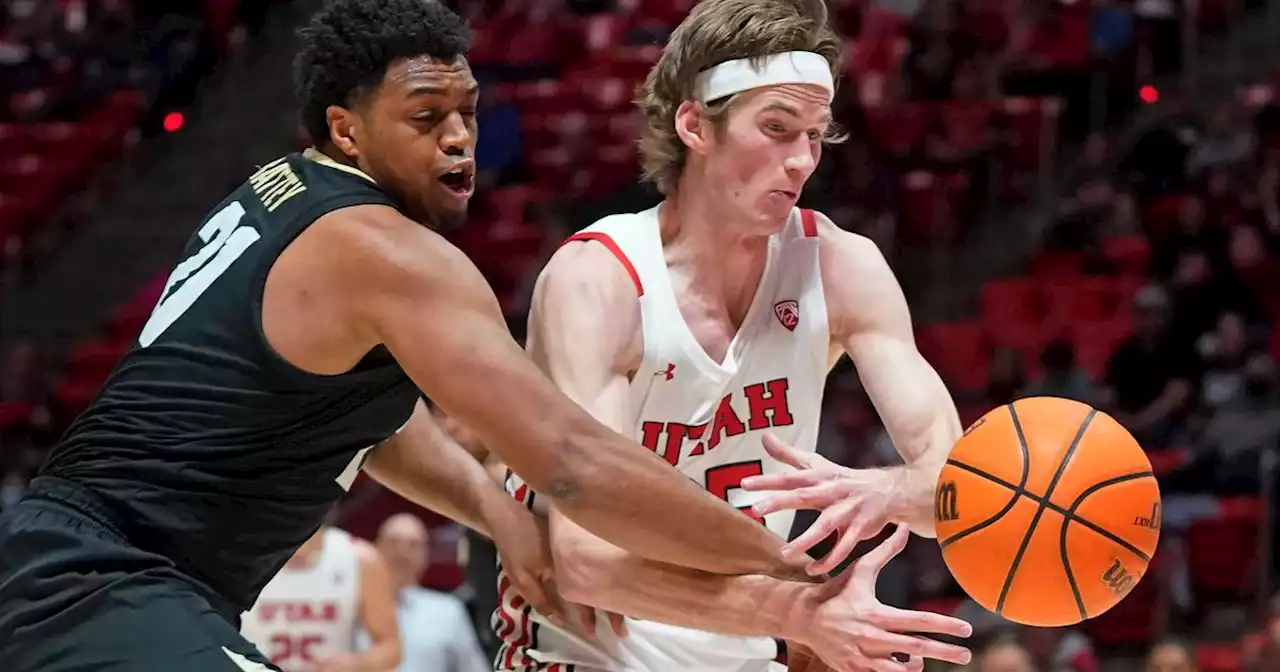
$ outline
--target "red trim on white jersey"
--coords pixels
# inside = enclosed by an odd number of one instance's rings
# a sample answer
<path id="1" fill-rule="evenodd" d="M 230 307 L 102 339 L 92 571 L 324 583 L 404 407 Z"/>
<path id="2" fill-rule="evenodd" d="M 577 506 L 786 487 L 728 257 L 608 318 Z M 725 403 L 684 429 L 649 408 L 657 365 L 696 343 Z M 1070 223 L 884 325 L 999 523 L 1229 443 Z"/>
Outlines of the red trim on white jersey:
<path id="1" fill-rule="evenodd" d="M 800 212 L 802 226 L 805 237 L 818 237 L 818 232 L 817 223 L 815 211 L 808 209 L 801 209 Z"/>
<path id="2" fill-rule="evenodd" d="M 577 241 L 595 241 L 601 243 L 617 258 L 629 275 L 635 286 L 638 296 L 644 296 L 644 290 L 638 273 L 631 261 L 612 238 L 607 234 L 587 231 L 575 234 L 567 238 L 562 244 Z"/>

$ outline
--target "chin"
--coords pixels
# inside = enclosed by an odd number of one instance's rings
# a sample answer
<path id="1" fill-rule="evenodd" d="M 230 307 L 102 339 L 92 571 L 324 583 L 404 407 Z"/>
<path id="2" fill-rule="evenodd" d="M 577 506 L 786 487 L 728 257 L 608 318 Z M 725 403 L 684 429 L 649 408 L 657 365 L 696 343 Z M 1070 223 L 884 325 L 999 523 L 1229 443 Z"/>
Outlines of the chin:
<path id="1" fill-rule="evenodd" d="M 432 211 L 431 221 L 434 227 L 442 231 L 455 231 L 464 227 L 467 221 L 467 216 L 468 212 L 466 209 L 456 210 L 448 210 L 436 209 Z"/>

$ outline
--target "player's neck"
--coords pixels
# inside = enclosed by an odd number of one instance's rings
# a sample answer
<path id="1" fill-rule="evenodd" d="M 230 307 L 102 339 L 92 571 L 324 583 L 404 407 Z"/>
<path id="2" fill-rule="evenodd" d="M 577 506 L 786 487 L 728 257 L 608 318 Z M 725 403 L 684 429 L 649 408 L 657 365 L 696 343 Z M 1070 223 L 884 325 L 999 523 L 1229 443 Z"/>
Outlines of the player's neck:
<path id="1" fill-rule="evenodd" d="M 659 213 L 664 253 L 670 267 L 686 267 L 702 281 L 711 284 L 719 282 L 736 286 L 741 285 L 741 278 L 757 275 L 767 261 L 770 235 L 742 235 L 747 226 L 738 226 L 732 220 L 731 209 L 719 204 L 715 197 L 708 197 L 708 190 L 683 186 L 678 192 L 667 197 L 660 208 Z M 729 283 L 730 278 L 737 278 L 736 282 Z"/>

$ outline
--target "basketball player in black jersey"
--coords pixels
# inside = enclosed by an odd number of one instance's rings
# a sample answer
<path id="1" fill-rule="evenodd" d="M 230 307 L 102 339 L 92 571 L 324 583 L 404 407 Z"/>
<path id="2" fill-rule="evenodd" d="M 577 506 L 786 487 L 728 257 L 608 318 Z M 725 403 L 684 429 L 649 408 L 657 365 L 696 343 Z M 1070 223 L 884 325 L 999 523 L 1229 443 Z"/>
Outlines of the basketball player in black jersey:
<path id="1" fill-rule="evenodd" d="M 313 19 L 296 66 L 305 122 L 318 148 L 268 163 L 213 209 L 191 240 L 137 342 L 52 453 L 24 499 L 0 517 L 0 668 L 7 672 L 195 672 L 275 669 L 237 633 L 238 616 L 252 605 L 260 589 L 318 526 L 361 468 L 398 493 L 492 536 L 525 596 L 551 602 L 550 563 L 539 529 L 522 507 L 504 495 L 465 451 L 442 436 L 419 400 L 426 395 L 467 425 L 532 487 L 593 533 L 642 556 L 719 573 L 789 573 L 776 536 L 679 475 L 659 457 L 605 429 L 546 380 L 510 337 L 494 295 L 472 263 L 438 233 L 462 224 L 473 185 L 477 86 L 464 58 L 468 37 L 461 20 L 434 0 L 336 0 Z"/>

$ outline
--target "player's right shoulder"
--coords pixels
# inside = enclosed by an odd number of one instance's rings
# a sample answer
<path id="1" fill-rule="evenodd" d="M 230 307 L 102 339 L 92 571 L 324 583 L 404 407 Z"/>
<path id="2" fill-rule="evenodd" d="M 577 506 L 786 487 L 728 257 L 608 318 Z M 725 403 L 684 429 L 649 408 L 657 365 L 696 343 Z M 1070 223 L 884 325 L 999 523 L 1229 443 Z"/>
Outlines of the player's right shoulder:
<path id="1" fill-rule="evenodd" d="M 332 211 L 320 217 L 299 236 L 295 244 L 305 243 L 323 262 L 326 271 L 344 280 L 353 289 L 384 285 L 390 287 L 406 288 L 439 280 L 451 285 L 475 268 L 465 254 L 441 235 L 409 218 L 390 206 L 375 204 L 363 204 Z"/>
<path id="2" fill-rule="evenodd" d="M 609 235 L 601 232 L 597 225 L 567 238 L 552 256 L 539 275 L 535 288 L 535 298 L 570 301 L 584 301 L 599 307 L 613 308 L 619 311 L 636 309 L 641 292 L 639 280 L 632 263 Z"/>

